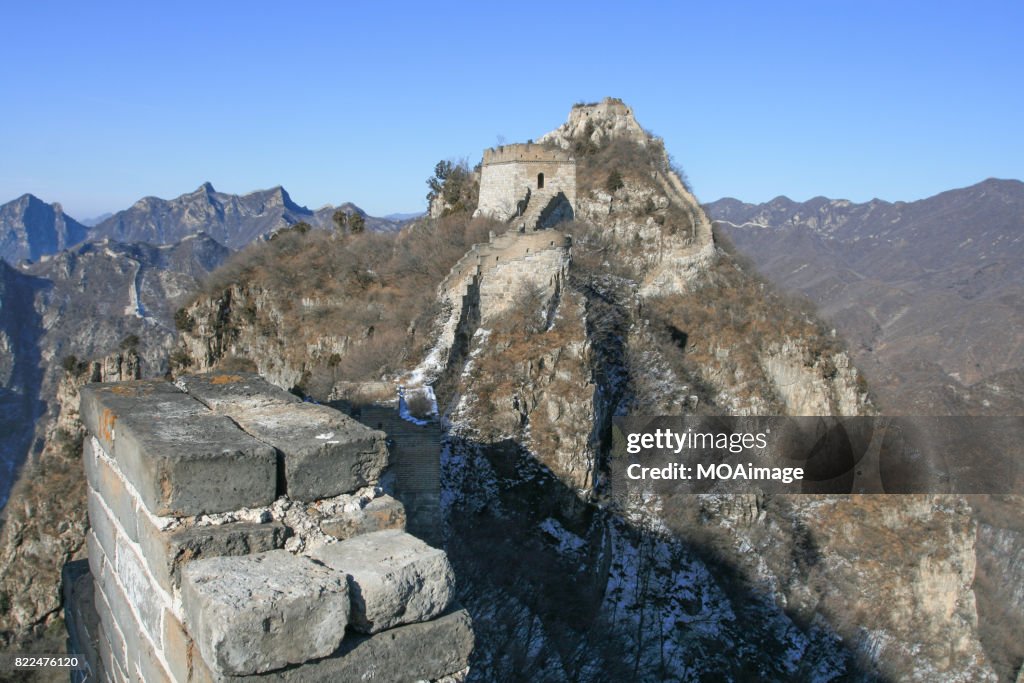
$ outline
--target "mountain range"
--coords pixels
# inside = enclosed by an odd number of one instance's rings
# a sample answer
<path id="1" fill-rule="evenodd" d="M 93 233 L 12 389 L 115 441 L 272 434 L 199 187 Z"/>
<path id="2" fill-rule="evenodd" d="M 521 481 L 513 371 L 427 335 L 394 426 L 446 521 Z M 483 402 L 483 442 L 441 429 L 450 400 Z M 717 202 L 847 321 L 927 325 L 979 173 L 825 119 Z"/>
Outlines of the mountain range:
<path id="1" fill-rule="evenodd" d="M 0 207 L 0 474 L 0 507 L 5 502 L 18 466 L 41 447 L 44 426 L 55 413 L 55 396 L 65 360 L 73 357 L 84 360 L 98 358 L 115 351 L 124 340 L 136 340 L 145 371 L 151 375 L 165 372 L 168 352 L 175 334 L 173 316 L 176 306 L 195 290 L 200 280 L 224 261 L 230 253 L 300 221 L 321 229 L 332 229 L 335 211 L 363 215 L 368 231 L 397 231 L 404 220 L 371 217 L 352 202 L 312 210 L 294 203 L 282 186 L 241 195 L 217 192 L 209 182 L 195 190 L 170 200 L 147 196 L 128 208 L 87 225 L 65 214 L 60 203 L 49 204 L 28 193 Z"/>
<path id="2" fill-rule="evenodd" d="M 381 218 L 370 216 L 354 204 L 328 205 L 314 211 L 295 203 L 281 186 L 240 195 L 219 192 L 207 181 L 194 191 L 169 200 L 155 197 L 144 197 L 126 209 L 95 221 L 79 222 L 64 213 L 60 204 L 48 204 L 29 193 L 0 207 L 0 258 L 12 264 L 25 260 L 37 260 L 83 242 L 108 238 L 124 243 L 175 244 L 186 237 L 202 232 L 226 247 L 235 250 L 296 223 L 305 222 L 316 228 L 333 228 L 333 215 L 339 210 L 348 214 L 357 213 L 364 217 L 367 230 L 386 232 L 399 230 L 406 220 L 400 218 Z"/>
<path id="3" fill-rule="evenodd" d="M 866 373 L 886 412 L 928 414 L 1020 414 L 1024 395 L 1024 182 L 993 179 L 912 202 L 888 202 L 877 199 L 864 203 L 818 197 L 799 203 L 782 196 L 760 205 L 727 198 L 706 206 L 718 227 L 771 280 L 783 290 L 809 297 L 849 343 L 859 367 Z"/>
<path id="4" fill-rule="evenodd" d="M 204 234 L 197 234 L 171 245 L 127 244 L 109 240 L 83 243 L 35 263 L 24 262 L 17 269 L 0 261 L 0 474 L 0 506 L 5 502 L 19 465 L 41 448 L 46 425 L 59 409 L 54 399 L 65 368 L 76 362 L 101 358 L 119 348 L 133 347 L 150 376 L 166 371 L 168 353 L 175 339 L 174 313 L 182 298 L 194 292 L 200 280 L 226 260 L 231 250 Z"/>

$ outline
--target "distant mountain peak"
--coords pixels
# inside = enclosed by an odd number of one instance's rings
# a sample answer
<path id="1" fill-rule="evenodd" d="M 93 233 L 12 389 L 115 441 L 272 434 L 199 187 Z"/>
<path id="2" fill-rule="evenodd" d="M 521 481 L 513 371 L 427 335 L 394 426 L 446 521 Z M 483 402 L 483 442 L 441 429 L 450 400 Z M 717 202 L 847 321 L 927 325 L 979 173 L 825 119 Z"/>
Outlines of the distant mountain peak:
<path id="1" fill-rule="evenodd" d="M 87 227 L 66 215 L 59 203 L 48 204 L 34 195 L 26 193 L 16 199 L 0 206 L 0 259 L 13 263 L 26 259 L 35 260 L 66 248 L 84 240 L 88 232 Z"/>
<path id="2" fill-rule="evenodd" d="M 293 204 L 289 194 L 280 184 L 270 189 L 270 196 L 279 200 L 283 204 Z"/>

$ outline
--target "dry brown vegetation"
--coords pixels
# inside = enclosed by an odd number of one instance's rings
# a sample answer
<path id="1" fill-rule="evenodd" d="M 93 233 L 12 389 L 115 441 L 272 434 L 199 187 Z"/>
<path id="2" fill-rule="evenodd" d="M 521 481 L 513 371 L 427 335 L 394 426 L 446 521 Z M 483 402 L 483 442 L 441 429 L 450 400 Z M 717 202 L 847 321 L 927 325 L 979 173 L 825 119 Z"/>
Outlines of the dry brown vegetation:
<path id="1" fill-rule="evenodd" d="M 779 410 L 784 409 L 775 396 L 772 382 L 766 377 L 762 365 L 764 352 L 772 345 L 796 338 L 807 350 L 807 366 L 816 365 L 828 377 L 831 354 L 844 350 L 842 343 L 817 317 L 812 303 L 805 299 L 781 294 L 757 274 L 752 264 L 737 253 L 729 242 L 716 233 L 716 242 L 722 252 L 717 264 L 702 274 L 695 292 L 647 298 L 633 314 L 650 324 L 634 329 L 624 354 L 638 403 L 644 404 L 660 382 L 669 381 L 667 370 L 678 385 L 687 384 L 687 394 L 697 396 L 703 409 L 715 411 L 715 387 L 728 377 L 738 398 L 762 397 Z M 616 238 L 600 227 L 580 221 L 562 227 L 573 236 L 572 275 L 577 282 L 607 281 L 608 276 L 639 284 L 659 256 L 650 244 Z"/>
<path id="2" fill-rule="evenodd" d="M 518 426 L 512 421 L 531 411 L 530 396 L 542 390 L 571 400 L 578 387 L 558 378 L 539 387 L 535 380 L 551 368 L 545 367 L 569 345 L 582 341 L 583 324 L 578 296 L 571 292 L 564 293 L 558 314 L 549 328 L 540 323 L 538 293 L 527 286 L 519 295 L 513 305 L 496 320 L 486 325 L 490 331 L 487 345 L 475 359 L 468 377 L 463 377 L 462 392 L 470 385 L 475 393 L 479 425 L 492 433 L 509 433 Z M 530 416 L 534 436 L 550 433 L 545 411 L 537 411 Z"/>
<path id="3" fill-rule="evenodd" d="M 368 233 L 346 236 L 320 231 L 282 231 L 274 240 L 249 246 L 210 276 L 198 298 L 218 299 L 234 286 L 241 286 L 252 296 L 232 307 L 226 319 L 218 323 L 236 335 L 241 328 L 250 328 L 267 337 L 276 338 L 297 357 L 306 358 L 307 346 L 327 337 L 346 340 L 344 353 L 334 353 L 322 359 L 323 368 L 312 374 L 322 378 L 354 380 L 378 379 L 382 373 L 397 371 L 417 361 L 430 342 L 430 327 L 437 313 L 436 289 L 453 265 L 474 243 L 488 240 L 488 232 L 498 226 L 486 219 L 470 219 L 465 212 L 436 220 L 424 220 L 397 234 Z M 183 332 L 195 327 L 187 314 L 178 314 Z M 257 297 L 271 305 L 254 303 Z"/>

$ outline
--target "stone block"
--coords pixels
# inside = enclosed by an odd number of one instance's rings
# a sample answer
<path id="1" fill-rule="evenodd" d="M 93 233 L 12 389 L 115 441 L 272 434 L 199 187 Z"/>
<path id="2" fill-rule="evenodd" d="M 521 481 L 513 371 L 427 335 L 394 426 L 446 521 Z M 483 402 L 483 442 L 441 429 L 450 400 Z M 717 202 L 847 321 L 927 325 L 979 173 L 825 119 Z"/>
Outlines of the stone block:
<path id="1" fill-rule="evenodd" d="M 189 683 L 214 683 L 217 679 L 206 663 L 196 647 L 193 643 L 193 648 Z"/>
<path id="2" fill-rule="evenodd" d="M 126 487 L 120 472 L 115 471 L 112 461 L 96 452 L 92 439 L 86 439 L 83 448 L 83 457 L 87 480 L 91 488 L 100 494 L 122 529 L 132 541 L 137 541 L 136 518 L 137 520 L 136 500 Z"/>
<path id="3" fill-rule="evenodd" d="M 269 671 L 331 654 L 341 643 L 348 620 L 349 599 L 346 575 L 320 565 L 305 557 L 295 556 L 281 549 L 249 556 L 211 558 L 188 563 L 182 571 L 181 595 L 186 625 L 207 665 L 217 674 L 240 675 Z"/>
<path id="4" fill-rule="evenodd" d="M 251 435 L 277 449 L 283 456 L 285 484 L 288 495 L 295 500 L 310 501 L 351 492 L 377 481 L 389 462 L 384 433 L 369 428 L 338 411 L 325 406 L 297 401 L 295 397 L 254 375 L 202 375 L 181 377 L 178 382 L 190 395 L 207 404 L 218 413 L 226 415 Z"/>
<path id="5" fill-rule="evenodd" d="M 108 634 L 118 633 L 123 644 L 125 656 L 121 659 L 122 667 L 130 676 L 133 666 L 132 659 L 141 647 L 142 627 L 116 577 L 113 564 L 106 562 L 97 584 L 105 601 L 105 610 L 98 607 L 101 623 Z"/>
<path id="6" fill-rule="evenodd" d="M 366 633 L 375 633 L 401 624 L 425 621 L 445 612 L 454 595 L 454 574 L 445 553 L 402 531 L 381 531 L 359 536 L 318 549 L 312 555 L 329 567 L 348 574 L 352 606 L 350 623 L 355 630 Z"/>
<path id="7" fill-rule="evenodd" d="M 168 605 L 170 596 L 163 591 L 151 577 L 145 564 L 132 548 L 128 547 L 120 537 L 115 563 L 117 577 L 124 591 L 125 598 L 134 608 L 141 627 L 145 630 L 150 639 L 159 645 L 162 632 L 161 619 L 164 608 Z"/>
<path id="8" fill-rule="evenodd" d="M 136 663 L 139 680 L 143 683 L 173 683 L 173 680 L 163 665 L 159 660 L 151 644 L 142 638 L 142 647 L 136 659 Z"/>
<path id="9" fill-rule="evenodd" d="M 124 655 L 123 644 L 119 645 L 114 643 L 101 624 L 100 631 L 100 637 L 98 648 L 100 664 L 104 677 L 99 677 L 94 680 L 104 680 L 119 682 L 128 680 L 124 662 Z"/>
<path id="10" fill-rule="evenodd" d="M 111 558 L 115 557 L 117 532 L 112 519 L 104 507 L 98 494 L 93 489 L 87 489 L 87 507 L 89 519 L 89 525 L 92 532 L 96 537 L 99 544 L 107 557 Z"/>
<path id="11" fill-rule="evenodd" d="M 385 495 L 374 499 L 360 510 L 326 519 L 321 522 L 321 531 L 340 540 L 344 540 L 358 535 L 386 530 L 404 530 L 406 526 L 406 512 L 403 504 L 390 496 Z"/>
<path id="12" fill-rule="evenodd" d="M 161 641 L 164 658 L 169 666 L 172 677 L 177 681 L 188 681 L 191 675 L 193 648 L 193 642 L 182 625 L 170 610 L 165 610 L 162 618 L 163 630 Z"/>
<path id="13" fill-rule="evenodd" d="M 229 418 L 211 413 L 203 404 L 166 382 L 147 380 L 110 384 L 89 384 L 80 389 L 82 422 L 115 460 L 125 477 L 138 492 L 144 505 L 155 515 L 187 516 L 268 505 L 276 497 L 276 454 L 273 448 L 242 432 Z"/>
<path id="14" fill-rule="evenodd" d="M 112 672 L 117 669 L 124 675 L 127 671 L 127 659 L 126 644 L 123 634 L 114 619 L 110 607 L 98 578 L 94 577 L 94 599 L 100 623 L 100 638 L 98 644 L 98 649 L 101 663 L 105 671 Z"/>
<path id="15" fill-rule="evenodd" d="M 148 518 L 139 519 L 139 543 L 153 576 L 163 589 L 171 595 L 181 583 L 180 571 L 184 564 L 196 559 L 223 556 L 248 555 L 283 548 L 289 529 L 279 522 L 261 523 L 232 523 L 213 526 L 195 527 L 170 531 L 161 531 Z"/>
<path id="16" fill-rule="evenodd" d="M 339 681 L 386 681 L 390 683 L 408 683 L 433 680 L 464 670 L 474 646 L 474 637 L 471 620 L 466 610 L 458 610 L 431 621 L 397 627 L 371 636 L 357 636 L 346 638 L 339 649 L 329 657 L 308 662 L 304 665 L 260 676 L 242 678 L 237 681 L 279 681 L 283 683 L 325 683 Z"/>
<path id="17" fill-rule="evenodd" d="M 228 414 L 230 410 L 240 408 L 244 410 L 282 404 L 299 404 L 303 401 L 293 394 L 270 383 L 256 373 L 210 373 L 182 376 L 176 381 L 176 385 L 214 411 L 223 414 Z"/>

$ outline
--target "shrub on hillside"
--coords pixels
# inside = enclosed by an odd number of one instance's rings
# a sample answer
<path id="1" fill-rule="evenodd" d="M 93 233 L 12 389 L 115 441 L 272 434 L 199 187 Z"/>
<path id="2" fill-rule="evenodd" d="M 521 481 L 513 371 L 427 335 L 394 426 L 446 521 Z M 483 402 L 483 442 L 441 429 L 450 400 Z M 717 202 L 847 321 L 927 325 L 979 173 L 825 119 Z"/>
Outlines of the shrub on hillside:
<path id="1" fill-rule="evenodd" d="M 423 220 L 396 234 L 362 232 L 343 237 L 329 231 L 280 231 L 274 240 L 253 244 L 236 254 L 206 280 L 202 296 L 231 302 L 226 317 L 210 329 L 229 330 L 233 340 L 246 331 L 275 341 L 286 355 L 311 368 L 315 379 L 319 375 L 339 380 L 375 380 L 416 363 L 432 341 L 429 329 L 437 313 L 436 290 L 455 262 L 475 243 L 487 241 L 489 231 L 505 227 L 486 219 L 471 219 L 465 211 L 436 220 Z M 175 318 L 183 332 L 192 332 L 197 327 L 184 308 Z M 342 341 L 344 351 L 320 345 L 325 336 Z M 324 348 L 322 357 L 310 349 Z"/>

